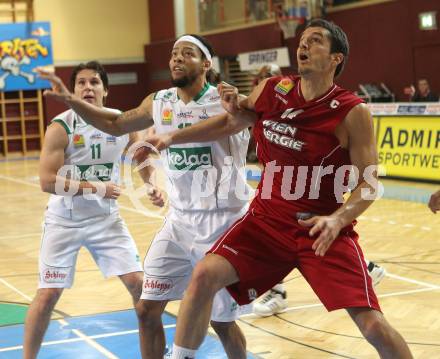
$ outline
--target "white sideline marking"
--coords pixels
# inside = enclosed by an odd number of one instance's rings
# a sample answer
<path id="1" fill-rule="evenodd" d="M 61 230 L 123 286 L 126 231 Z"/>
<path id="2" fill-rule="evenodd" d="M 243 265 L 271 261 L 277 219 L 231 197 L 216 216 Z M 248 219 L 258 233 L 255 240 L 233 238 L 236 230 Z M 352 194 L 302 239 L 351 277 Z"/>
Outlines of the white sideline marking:
<path id="1" fill-rule="evenodd" d="M 20 295 L 24 298 L 30 302 L 32 301 L 32 298 L 25 294 L 2 278 L 0 278 L 0 282 L 2 283 L 9 288 Z"/>
<path id="2" fill-rule="evenodd" d="M 115 332 L 112 333 L 100 334 L 87 337 L 89 339 L 97 339 L 125 335 L 134 334 L 138 333 L 138 329 L 134 329 L 136 330 L 131 330 Z M 41 346 L 47 346 L 60 344 L 67 343 L 71 343 L 76 342 L 85 341 L 85 338 L 80 337 L 76 338 L 73 338 L 61 340 L 43 342 Z M 0 349 L 0 352 L 3 352 L 23 349 L 23 345 L 18 346 L 3 348 Z M 172 328 L 176 327 L 176 324 L 171 324 L 166 326 L 165 324 L 164 329 Z M 65 320 L 62 319 L 58 321 L 66 323 L 62 325 L 69 325 Z M 71 331 L 78 331 L 76 328 Z"/>
<path id="3" fill-rule="evenodd" d="M 423 286 L 433 289 L 439 289 L 440 287 L 440 286 L 433 284 L 416 280 L 409 278 L 400 276 L 393 274 L 387 272 L 386 275 L 387 276 L 392 278 L 395 279 Z"/>

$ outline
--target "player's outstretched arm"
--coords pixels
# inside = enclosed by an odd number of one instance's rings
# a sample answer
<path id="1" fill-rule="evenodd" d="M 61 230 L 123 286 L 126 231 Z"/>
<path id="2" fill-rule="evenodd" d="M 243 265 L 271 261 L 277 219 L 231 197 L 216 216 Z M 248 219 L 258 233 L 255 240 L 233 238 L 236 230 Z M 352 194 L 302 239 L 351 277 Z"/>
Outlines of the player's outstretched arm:
<path id="1" fill-rule="evenodd" d="M 97 128 L 107 133 L 118 136 L 131 132 L 140 130 L 149 127 L 153 124 L 151 113 L 152 113 L 152 99 L 155 94 L 152 94 L 145 99 L 140 106 L 132 110 L 119 114 L 109 110 L 95 106 L 77 97 L 69 91 L 61 79 L 52 72 L 39 69 L 37 71 L 42 79 L 48 80 L 51 84 L 52 88 L 44 92 L 45 96 L 53 98 L 64 103 L 71 108 L 88 123 Z"/>
<path id="2" fill-rule="evenodd" d="M 347 133 L 348 139 L 348 148 L 352 164 L 359 172 L 359 180 L 357 186 L 345 203 L 332 214 L 328 216 L 316 216 L 306 220 L 299 220 L 300 224 L 310 228 L 309 235 L 313 236 L 320 234 L 314 242 L 312 247 L 315 251 L 315 255 L 324 256 L 329 247 L 339 234 L 342 228 L 350 224 L 372 204 L 380 192 L 380 184 L 377 177 L 377 151 L 372 118 L 367 106 L 363 104 L 359 104 L 351 110 L 344 121 L 344 128 Z M 343 186 L 343 182 L 339 185 Z"/>
<path id="3" fill-rule="evenodd" d="M 163 134 L 150 137 L 146 139 L 159 150 L 163 150 L 172 145 L 193 142 L 205 142 L 214 141 L 232 135 L 241 131 L 246 128 L 253 126 L 257 118 L 255 111 L 255 102 L 260 95 L 267 81 L 263 81 L 258 85 L 248 97 L 243 96 L 238 94 L 238 90 L 235 87 L 223 82 L 217 86 L 223 106 L 227 112 L 213 117 L 189 127 Z"/>
<path id="4" fill-rule="evenodd" d="M 359 104 L 350 111 L 344 122 L 345 127 L 348 133 L 348 149 L 352 165 L 356 168 L 359 174 L 359 179 L 357 187 L 353 190 L 349 198 L 333 215 L 341 219 L 343 227 L 348 225 L 360 215 L 379 197 L 381 190 L 381 185 L 378 179 L 378 158 L 372 117 L 368 107 L 364 104 Z"/>

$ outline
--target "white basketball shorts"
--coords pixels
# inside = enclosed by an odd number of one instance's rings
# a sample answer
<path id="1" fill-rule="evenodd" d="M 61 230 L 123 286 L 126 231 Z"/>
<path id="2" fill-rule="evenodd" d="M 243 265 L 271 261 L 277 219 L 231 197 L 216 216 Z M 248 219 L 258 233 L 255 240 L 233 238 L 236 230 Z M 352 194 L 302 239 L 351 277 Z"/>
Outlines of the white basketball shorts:
<path id="1" fill-rule="evenodd" d="M 76 263 L 79 250 L 83 245 L 90 252 L 101 271 L 104 277 L 117 276 L 142 270 L 136 245 L 119 213 L 115 212 L 108 216 L 101 216 L 79 221 L 74 221 L 46 212 L 43 229 L 39 261 L 39 288 L 70 288 L 73 283 Z"/>
<path id="2" fill-rule="evenodd" d="M 151 300 L 165 300 L 169 301 L 181 299 L 190 279 L 191 274 L 196 263 L 203 258 L 205 254 L 220 237 L 229 228 L 246 213 L 247 207 L 236 210 L 200 211 L 183 211 L 172 209 L 167 214 L 164 225 L 156 235 L 146 255 L 144 262 L 144 272 L 143 291 L 140 299 Z M 211 317 L 213 321 L 226 322 L 234 321 L 239 315 L 239 306 L 223 287 L 215 296 Z"/>

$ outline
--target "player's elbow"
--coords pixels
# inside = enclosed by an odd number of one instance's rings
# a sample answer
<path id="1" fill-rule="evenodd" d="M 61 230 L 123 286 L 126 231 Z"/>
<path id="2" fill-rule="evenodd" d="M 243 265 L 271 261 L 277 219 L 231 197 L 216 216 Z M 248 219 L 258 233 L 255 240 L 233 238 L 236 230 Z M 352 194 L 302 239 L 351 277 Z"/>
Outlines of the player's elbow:
<path id="1" fill-rule="evenodd" d="M 53 193 L 53 190 L 55 186 L 55 178 L 53 178 L 50 176 L 40 176 L 40 187 L 43 192 L 49 193 Z"/>
<path id="2" fill-rule="evenodd" d="M 119 137 L 127 133 L 128 132 L 124 132 L 120 126 L 116 123 L 114 122 L 110 122 L 107 127 L 105 132 L 113 136 Z"/>

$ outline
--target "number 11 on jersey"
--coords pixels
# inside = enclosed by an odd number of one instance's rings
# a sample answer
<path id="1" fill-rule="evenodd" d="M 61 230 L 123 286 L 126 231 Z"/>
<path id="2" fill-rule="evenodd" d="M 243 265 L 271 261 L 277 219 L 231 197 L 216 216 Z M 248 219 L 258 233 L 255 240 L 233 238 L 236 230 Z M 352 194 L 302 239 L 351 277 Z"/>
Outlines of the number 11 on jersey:
<path id="1" fill-rule="evenodd" d="M 100 159 L 101 157 L 101 144 L 93 144 L 91 145 L 92 155 L 92 159 Z"/>

